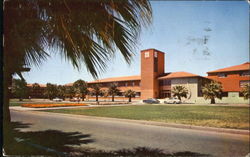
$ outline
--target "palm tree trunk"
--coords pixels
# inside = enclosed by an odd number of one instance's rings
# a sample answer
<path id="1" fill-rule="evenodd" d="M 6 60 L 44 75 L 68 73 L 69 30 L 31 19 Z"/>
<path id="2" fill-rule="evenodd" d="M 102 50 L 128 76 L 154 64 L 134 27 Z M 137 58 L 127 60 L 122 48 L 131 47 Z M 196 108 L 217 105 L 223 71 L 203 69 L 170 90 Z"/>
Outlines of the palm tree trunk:
<path id="1" fill-rule="evenodd" d="M 112 102 L 114 102 L 114 95 L 112 95 Z"/>
<path id="2" fill-rule="evenodd" d="M 178 98 L 181 102 L 181 97 L 179 96 L 178 97 Z"/>
<path id="3" fill-rule="evenodd" d="M 4 85 L 3 101 L 4 99 L 3 106 L 3 123 L 3 135 L 4 141 L 3 146 L 4 148 L 10 145 L 7 144 L 10 143 L 13 136 L 11 134 L 11 120 L 9 107 L 10 91 L 9 87 L 11 86 L 12 78 L 12 77 L 11 73 L 5 72 L 8 70 L 4 70 Z"/>
<path id="4" fill-rule="evenodd" d="M 98 101 L 98 95 L 96 95 L 96 101 Z"/>
<path id="5" fill-rule="evenodd" d="M 211 98 L 211 104 L 215 104 L 215 98 Z"/>
<path id="6" fill-rule="evenodd" d="M 129 102 L 131 102 L 131 97 L 129 97 Z"/>

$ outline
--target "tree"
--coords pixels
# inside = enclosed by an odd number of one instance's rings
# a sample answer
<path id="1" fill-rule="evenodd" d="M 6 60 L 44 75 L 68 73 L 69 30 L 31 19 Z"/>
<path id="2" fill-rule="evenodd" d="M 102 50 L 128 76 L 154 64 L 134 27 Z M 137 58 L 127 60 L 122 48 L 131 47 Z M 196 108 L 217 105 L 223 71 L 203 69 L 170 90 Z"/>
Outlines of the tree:
<path id="1" fill-rule="evenodd" d="M 211 81 L 210 83 L 205 84 L 202 88 L 202 92 L 203 96 L 205 99 L 205 100 L 209 99 L 211 100 L 211 104 L 215 104 L 215 98 L 223 99 L 222 98 L 222 87 L 221 83 L 215 81 Z"/>
<path id="2" fill-rule="evenodd" d="M 57 96 L 58 95 L 58 91 L 57 86 L 56 84 L 47 83 L 46 86 L 44 94 L 47 98 L 51 100 Z"/>
<path id="3" fill-rule="evenodd" d="M 146 26 L 151 23 L 152 16 L 152 12 L 150 4 L 147 0 L 130 1 L 130 0 L 117 1 L 109 0 L 102 1 L 58 0 L 21 0 L 9 0 L 4 2 L 3 22 L 4 26 L 4 58 L 3 66 L 4 72 L 4 111 L 6 120 L 10 122 L 9 109 L 9 88 L 11 85 L 12 76 L 15 74 L 21 74 L 23 67 L 31 66 L 33 64 L 39 66 L 50 55 L 45 50 L 50 48 L 59 50 L 60 54 L 72 62 L 74 67 L 79 68 L 82 63 L 84 63 L 89 72 L 96 78 L 99 72 L 105 70 L 107 62 L 116 52 L 121 52 L 128 64 L 133 54 L 131 50 L 135 47 L 136 41 L 141 31 L 142 26 Z"/>
<path id="4" fill-rule="evenodd" d="M 4 51 L 3 56 L 3 74 L 4 88 L 3 119 L 5 128 L 10 128 L 10 118 L 9 103 L 11 82 L 14 74 L 21 76 L 21 72 L 25 70 L 32 65 L 39 66 L 51 55 L 44 50 L 58 50 L 59 54 L 69 60 L 75 68 L 79 69 L 84 64 L 86 68 L 96 79 L 98 74 L 106 69 L 108 60 L 114 56 L 116 52 L 120 52 L 128 64 L 134 54 L 132 53 L 141 30 L 142 26 L 146 26 L 151 22 L 152 14 L 151 6 L 147 0 L 140 0 L 136 1 L 126 0 L 121 1 L 107 0 L 103 1 L 75 0 L 8 0 L 4 0 L 3 13 L 4 42 L 3 47 Z M 10 132 L 5 129 L 4 133 Z M 52 53 L 57 51 L 49 51 Z"/>
<path id="5" fill-rule="evenodd" d="M 96 96 L 96 100 L 98 103 L 98 96 L 103 94 L 102 89 L 101 91 L 100 85 L 96 84 L 95 84 L 90 88 L 92 88 L 92 92 L 91 93 Z"/>
<path id="6" fill-rule="evenodd" d="M 75 95 L 76 93 L 73 86 L 66 86 L 66 94 L 71 100 Z"/>
<path id="7" fill-rule="evenodd" d="M 58 88 L 58 94 L 57 95 L 58 97 L 63 99 L 64 100 L 65 100 L 66 92 L 66 87 L 61 85 L 58 85 L 57 90 Z"/>
<path id="8" fill-rule="evenodd" d="M 248 84 L 244 85 L 244 86 L 241 91 L 241 92 L 243 95 L 244 99 L 249 99 L 250 97 L 250 93 L 249 95 L 250 91 L 250 85 Z"/>
<path id="9" fill-rule="evenodd" d="M 176 95 L 181 102 L 181 97 L 187 98 L 188 90 L 187 91 L 186 87 L 179 85 L 175 86 L 174 86 L 171 92 L 172 92 L 174 97 L 176 97 Z"/>
<path id="10" fill-rule="evenodd" d="M 117 87 L 118 87 L 117 84 L 113 83 L 109 86 L 108 91 L 108 93 L 111 97 L 112 95 L 112 102 L 114 102 L 114 96 L 118 94 L 120 91 Z"/>
<path id="11" fill-rule="evenodd" d="M 73 83 L 73 87 L 74 87 L 76 93 L 81 95 L 83 102 L 86 96 L 89 92 L 87 85 L 88 84 L 84 81 L 80 79 L 78 80 Z"/>
<path id="12" fill-rule="evenodd" d="M 28 91 L 28 89 L 27 84 L 25 80 L 17 79 L 13 79 L 12 91 L 15 96 L 15 97 L 19 98 L 19 101 L 22 101 L 23 99 L 23 98 L 27 97 Z"/>
<path id="13" fill-rule="evenodd" d="M 32 84 L 31 92 L 34 93 L 40 92 L 41 90 L 41 88 L 39 84 L 37 83 L 33 83 L 35 84 Z"/>
<path id="14" fill-rule="evenodd" d="M 127 89 L 124 93 L 124 96 L 129 98 L 129 102 L 131 102 L 131 98 L 136 96 L 136 92 L 130 89 L 128 91 Z"/>

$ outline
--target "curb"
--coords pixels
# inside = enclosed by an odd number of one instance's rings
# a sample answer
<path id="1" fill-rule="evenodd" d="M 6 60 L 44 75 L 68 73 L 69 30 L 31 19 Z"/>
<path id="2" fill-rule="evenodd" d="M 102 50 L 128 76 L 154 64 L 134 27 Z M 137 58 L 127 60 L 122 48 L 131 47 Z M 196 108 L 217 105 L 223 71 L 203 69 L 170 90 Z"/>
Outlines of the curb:
<path id="1" fill-rule="evenodd" d="M 238 134 L 241 135 L 250 135 L 250 130 L 229 129 L 223 128 L 207 127 L 191 125 L 182 124 L 170 123 L 160 122 L 150 121 L 140 120 L 122 119 L 118 118 L 102 117 L 93 116 L 79 115 L 70 114 L 60 113 L 55 113 L 40 111 L 33 111 L 35 110 L 29 111 L 24 111 L 16 110 L 14 111 L 23 112 L 28 112 L 44 114 L 44 113 L 49 114 L 55 114 L 63 116 L 73 117 L 82 118 L 87 118 L 99 120 L 115 121 L 120 122 L 125 122 L 139 124 L 156 126 L 167 127 L 178 128 L 185 129 L 189 129 L 201 131 L 206 131 L 220 133 Z"/>

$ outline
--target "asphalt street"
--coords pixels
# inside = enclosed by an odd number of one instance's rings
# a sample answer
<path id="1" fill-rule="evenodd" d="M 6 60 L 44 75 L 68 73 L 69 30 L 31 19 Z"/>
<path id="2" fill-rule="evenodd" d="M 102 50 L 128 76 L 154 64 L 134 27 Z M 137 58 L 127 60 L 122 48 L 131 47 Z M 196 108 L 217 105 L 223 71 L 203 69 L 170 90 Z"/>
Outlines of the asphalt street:
<path id="1" fill-rule="evenodd" d="M 28 128 L 22 128 L 22 131 L 37 131 L 53 129 L 54 130 L 59 130 L 65 132 L 80 132 L 83 134 L 90 134 L 90 138 L 95 142 L 80 145 L 81 147 L 88 148 L 93 148 L 107 150 L 130 149 L 140 147 L 158 148 L 163 150 L 166 152 L 173 152 L 190 151 L 205 154 L 209 154 L 213 156 L 244 157 L 249 153 L 249 135 L 243 135 L 224 133 L 211 132 L 189 129 L 184 129 L 168 127 L 148 125 L 134 123 L 109 119 L 95 118 L 83 116 L 70 116 L 63 114 L 57 114 L 44 112 L 30 111 L 15 111 L 11 110 L 11 115 L 12 121 L 16 121 L 33 124 Z"/>

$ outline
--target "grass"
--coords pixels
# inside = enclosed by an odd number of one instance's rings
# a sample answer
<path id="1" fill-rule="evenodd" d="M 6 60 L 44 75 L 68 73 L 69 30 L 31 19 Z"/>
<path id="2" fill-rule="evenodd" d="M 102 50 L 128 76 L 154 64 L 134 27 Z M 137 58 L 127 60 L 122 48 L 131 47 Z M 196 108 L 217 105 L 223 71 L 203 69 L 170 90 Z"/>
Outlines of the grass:
<path id="1" fill-rule="evenodd" d="M 49 110 L 45 112 L 53 112 L 62 113 L 83 115 L 103 117 L 107 117 L 127 119 L 142 120 L 154 121 L 171 123 L 188 124 L 193 125 L 214 127 L 225 128 L 245 129 L 249 129 L 249 107 L 244 107 L 222 106 L 173 106 L 169 105 L 165 106 L 157 105 L 142 105 L 138 106 L 120 106 L 104 107 L 73 109 L 69 109 Z"/>

